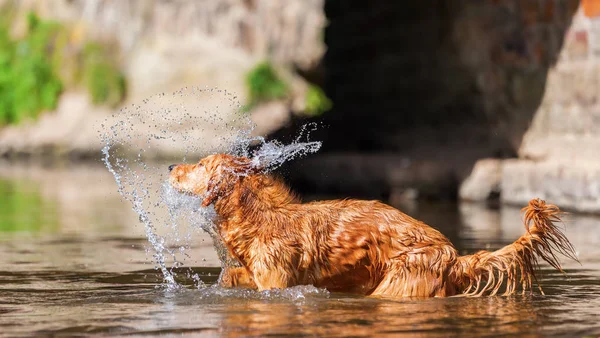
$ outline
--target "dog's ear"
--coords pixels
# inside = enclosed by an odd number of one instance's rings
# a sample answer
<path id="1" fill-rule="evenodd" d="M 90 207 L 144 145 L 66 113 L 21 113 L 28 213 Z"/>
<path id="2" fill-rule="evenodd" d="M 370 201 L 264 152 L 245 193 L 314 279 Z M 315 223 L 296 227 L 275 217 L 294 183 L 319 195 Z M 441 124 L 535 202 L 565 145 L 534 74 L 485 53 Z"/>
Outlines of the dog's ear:
<path id="1" fill-rule="evenodd" d="M 215 201 L 218 195 L 218 192 L 216 188 L 216 184 L 210 184 L 210 182 L 207 191 L 207 195 L 201 203 L 202 207 L 207 207 Z"/>
<path id="2" fill-rule="evenodd" d="M 261 171 L 261 169 L 255 165 L 253 161 L 245 157 L 228 157 L 221 162 L 217 167 L 212 169 L 211 175 L 207 185 L 207 194 L 202 203 L 202 207 L 206 207 L 215 202 L 219 195 L 220 194 L 224 194 L 234 185 L 236 181 L 242 177 L 257 173 Z"/>
<path id="3" fill-rule="evenodd" d="M 218 196 L 219 192 L 219 184 L 222 179 L 222 175 L 217 172 L 213 172 L 210 177 L 207 184 L 207 189 L 206 196 L 202 202 L 201 206 L 206 207 L 215 202 Z"/>
<path id="4" fill-rule="evenodd" d="M 228 174 L 232 174 L 236 177 L 243 177 L 259 173 L 263 169 L 257 162 L 252 159 L 245 157 L 235 157 L 231 156 L 225 161 L 221 164 L 221 168 L 226 176 Z"/>

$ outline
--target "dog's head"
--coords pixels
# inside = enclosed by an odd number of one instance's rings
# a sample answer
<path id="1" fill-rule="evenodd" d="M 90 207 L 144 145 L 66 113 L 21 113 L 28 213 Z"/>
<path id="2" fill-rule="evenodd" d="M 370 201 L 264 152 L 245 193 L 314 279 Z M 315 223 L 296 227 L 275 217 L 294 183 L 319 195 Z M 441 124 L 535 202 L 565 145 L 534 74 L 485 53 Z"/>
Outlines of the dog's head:
<path id="1" fill-rule="evenodd" d="M 240 157 L 224 154 L 217 154 L 205 157 L 196 164 L 187 164 L 173 165 L 169 166 L 169 183 L 176 189 L 182 192 L 197 195 L 203 197 L 202 206 L 207 206 L 213 203 L 220 197 L 228 194 L 238 180 L 242 177 L 258 172 L 259 168 L 249 159 L 245 157 Z"/>

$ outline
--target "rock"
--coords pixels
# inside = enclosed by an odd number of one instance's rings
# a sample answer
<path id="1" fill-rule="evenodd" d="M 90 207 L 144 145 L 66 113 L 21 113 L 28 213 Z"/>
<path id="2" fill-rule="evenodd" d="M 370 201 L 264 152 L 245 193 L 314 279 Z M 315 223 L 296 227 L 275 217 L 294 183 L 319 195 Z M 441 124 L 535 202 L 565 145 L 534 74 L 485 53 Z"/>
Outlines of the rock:
<path id="1" fill-rule="evenodd" d="M 56 111 L 52 112 L 42 112 L 37 121 L 28 121 L 19 125 L 8 126 L 0 130 L 0 156 L 29 155 L 83 154 L 99 153 L 101 145 L 95 123 L 99 117 L 105 117 L 109 115 L 110 110 L 93 106 L 86 94 L 69 92 L 61 95 Z"/>
<path id="2" fill-rule="evenodd" d="M 148 59 L 154 59 L 153 53 L 162 54 L 167 53 L 176 60 L 187 58 L 193 61 L 197 57 L 203 58 L 202 50 L 217 46 L 223 50 L 223 57 L 227 58 L 230 50 L 236 50 L 249 59 L 271 59 L 280 64 L 292 64 L 304 68 L 313 67 L 321 58 L 325 51 L 322 32 L 327 22 L 324 13 L 324 0 L 295 0 L 283 1 L 261 0 L 191 0 L 169 1 L 143 0 L 137 1 L 87 0 L 56 0 L 50 4 L 43 0 L 12 1 L 17 10 L 18 25 L 23 25 L 26 12 L 34 10 L 44 18 L 56 19 L 61 22 L 81 23 L 85 25 L 87 34 L 97 39 L 115 41 L 120 48 L 126 65 L 132 67 L 130 56 L 142 50 L 148 53 Z M 208 73 L 228 70 L 225 68 L 207 69 Z M 186 48 L 189 53 L 184 55 L 179 53 Z M 171 41 L 174 43 L 165 45 L 163 41 Z M 213 62 L 218 64 L 222 61 L 217 58 Z M 147 72 L 153 72 L 153 68 L 148 68 Z M 195 80 L 206 81 L 204 77 Z M 199 54 L 194 54 L 194 50 L 199 50 Z"/>
<path id="3" fill-rule="evenodd" d="M 290 113 L 290 109 L 285 101 L 274 101 L 258 105 L 250 112 L 252 121 L 256 124 L 256 128 L 254 129 L 252 134 L 255 136 L 263 136 L 269 134 L 285 125 L 289 122 L 291 117 Z"/>
<path id="4" fill-rule="evenodd" d="M 156 37 L 152 43 L 137 45 L 129 54 L 126 60 L 125 71 L 128 84 L 128 102 L 136 103 L 155 94 L 171 92 L 187 86 L 192 86 L 200 88 L 217 88 L 235 93 L 240 105 L 246 102 L 246 86 L 244 82 L 246 74 L 259 60 L 240 49 L 232 48 L 224 46 L 214 39 L 205 38 L 200 40 L 196 37 L 183 37 L 175 40 L 163 39 Z"/>
<path id="5" fill-rule="evenodd" d="M 510 160 L 503 165 L 502 178 L 502 202 L 509 204 L 525 205 L 529 199 L 538 197 L 565 209 L 584 212 L 600 213 L 600 162 L 598 156 L 600 145 L 600 101 L 598 97 L 598 89 L 600 85 L 600 56 L 587 47 L 588 37 L 600 36 L 600 26 L 596 24 L 597 18 L 587 17 L 581 8 L 574 17 L 568 32 L 565 37 L 565 43 L 555 66 L 549 71 L 545 88 L 544 96 L 531 125 L 524 137 L 519 152 L 519 160 Z"/>
<path id="6" fill-rule="evenodd" d="M 531 198 L 541 198 L 566 210 L 594 213 L 600 212 L 600 164 L 577 162 L 568 163 L 553 161 L 546 161 L 540 162 L 521 160 L 508 160 L 503 163 L 501 191 L 502 190 L 501 198 L 503 203 L 514 205 L 524 206 Z"/>
<path id="7" fill-rule="evenodd" d="M 500 187 L 502 176 L 502 160 L 496 159 L 484 159 L 476 162 L 476 163 L 469 177 L 466 178 L 461 185 L 459 191 L 459 199 L 467 201 L 476 201 L 476 202 L 489 200 L 500 194 Z"/>
<path id="8" fill-rule="evenodd" d="M 240 1 L 236 0 L 198 1 L 193 0 L 163 1 L 58 0 L 51 5 L 41 0 L 10 2 L 16 7 L 14 27 L 25 27 L 26 12 L 34 10 L 44 19 L 52 19 L 81 28 L 83 38 L 90 38 L 118 46 L 121 64 L 127 79 L 127 101 L 125 105 L 138 104 L 158 93 L 170 93 L 185 87 L 215 88 L 232 93 L 234 102 L 221 96 L 203 97 L 190 105 L 184 102 L 204 122 L 198 123 L 193 139 L 199 140 L 198 153 L 223 150 L 223 145 L 231 134 L 223 125 L 232 126 L 236 113 L 245 102 L 246 88 L 245 80 L 247 72 L 264 59 L 270 59 L 279 68 L 311 68 L 318 62 L 326 49 L 321 35 L 325 22 L 323 0 L 296 0 L 283 2 L 266 0 Z M 56 112 L 41 113 L 39 120 L 0 129 L 0 156 L 44 154 L 58 154 L 98 156 L 101 145 L 98 136 L 102 121 L 111 122 L 110 110 L 92 106 L 84 93 L 64 93 Z M 263 135 L 288 122 L 290 107 L 282 103 L 272 103 L 256 109 L 251 116 L 257 125 L 254 133 Z M 291 92 L 289 100 L 302 109 L 306 84 L 296 76 L 290 75 Z M 153 155 L 160 157 L 179 157 L 186 149 L 181 145 L 163 143 L 154 148 Z M 136 133 L 152 132 L 151 128 L 141 127 Z M 177 126 L 172 124 L 168 130 L 176 130 Z M 219 119 L 216 127 L 210 120 Z M 157 105 L 167 108 L 164 101 Z"/>
<path id="9" fill-rule="evenodd" d="M 17 156 L 34 157 L 56 157 L 61 156 L 95 158 L 100 158 L 103 145 L 101 135 L 117 122 L 127 120 L 133 129 L 120 132 L 120 137 L 129 138 L 127 149 L 123 149 L 127 154 L 137 156 L 141 148 L 152 149 L 143 156 L 150 158 L 182 158 L 187 153 L 192 159 L 212 152 L 229 150 L 239 132 L 249 130 L 250 126 L 247 119 L 240 118 L 239 106 L 230 100 L 235 96 L 225 91 L 196 89 L 189 89 L 185 91 L 178 91 L 175 95 L 153 96 L 135 105 L 145 113 L 138 116 L 128 115 L 128 109 L 136 110 L 130 104 L 123 108 L 125 116 L 108 109 L 92 105 L 87 94 L 76 92 L 65 92 L 60 98 L 56 111 L 41 113 L 38 120 L 10 126 L 0 129 L 0 157 L 13 157 Z M 281 123 L 285 123 L 288 109 L 283 103 L 274 103 L 267 106 L 255 116 L 256 132 L 267 132 Z M 152 135 L 160 135 L 166 130 L 169 136 L 173 136 L 172 140 L 154 139 Z M 154 120 L 152 113 L 162 117 L 166 111 L 170 112 L 163 119 L 158 117 L 154 123 L 145 123 L 144 117 Z M 182 138 L 183 133 L 188 139 L 187 145 Z"/>
<path id="10" fill-rule="evenodd" d="M 600 101 L 598 97 L 598 89 L 600 85 L 600 64 L 574 63 L 560 63 L 549 72 L 545 96 L 537 111 L 531 126 L 525 135 L 519 151 L 519 156 L 525 159 L 562 161 L 594 161 L 600 146 L 600 136 L 597 132 L 600 128 Z"/>

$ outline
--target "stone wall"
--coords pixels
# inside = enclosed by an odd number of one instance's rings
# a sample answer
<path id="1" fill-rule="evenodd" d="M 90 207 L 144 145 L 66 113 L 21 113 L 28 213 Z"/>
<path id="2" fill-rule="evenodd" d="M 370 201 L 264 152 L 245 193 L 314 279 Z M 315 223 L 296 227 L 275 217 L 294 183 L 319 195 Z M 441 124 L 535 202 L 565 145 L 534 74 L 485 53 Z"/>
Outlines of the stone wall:
<path id="1" fill-rule="evenodd" d="M 581 5 L 566 35 L 565 45 L 556 64 L 549 73 L 547 84 L 542 102 L 519 150 L 519 160 L 512 160 L 503 164 L 502 187 L 502 200 L 507 203 L 520 204 L 533 197 L 541 197 L 568 209 L 586 212 L 600 212 L 600 33 L 600 0 L 584 0 Z"/>
<path id="2" fill-rule="evenodd" d="M 207 114 L 219 114 L 219 125 L 231 124 L 241 104 L 246 104 L 247 86 L 245 82 L 247 72 L 267 58 L 284 70 L 293 68 L 310 69 L 318 63 L 325 49 L 322 34 L 325 23 L 322 0 L 295 0 L 283 1 L 261 0 L 179 0 L 175 1 L 149 0 L 0 0 L 0 6 L 11 6 L 17 13 L 13 33 L 17 35 L 24 31 L 26 12 L 33 10 L 43 19 L 53 19 L 72 27 L 74 38 L 81 39 L 91 38 L 118 46 L 123 71 L 127 79 L 127 104 L 140 102 L 158 93 L 169 93 L 188 86 L 198 88 L 218 88 L 235 94 L 235 103 L 221 96 L 199 97 L 194 112 L 207 126 L 197 125 L 198 129 L 212 129 L 203 139 L 201 152 L 214 151 L 212 147 L 222 137 L 213 123 L 204 119 Z M 45 112 L 39 120 L 0 129 L 0 157 L 26 156 L 43 154 L 98 157 L 101 146 L 97 131 L 111 111 L 105 107 L 93 107 L 84 93 L 70 92 L 63 95 L 55 112 Z M 307 86 L 291 71 L 283 72 L 291 83 L 293 100 L 284 104 L 272 104 L 253 111 L 251 117 L 257 125 L 255 132 L 262 135 L 286 123 L 290 117 L 290 106 L 295 108 L 297 101 L 304 102 L 301 90 Z M 183 152 L 183 147 L 174 144 L 158 156 L 174 156 Z"/>
<path id="3" fill-rule="evenodd" d="M 519 153 L 520 157 L 537 160 L 565 161 L 569 163 L 595 161 L 600 147 L 600 91 L 600 10 L 600 1 L 583 1 L 566 35 L 565 46 L 555 67 L 550 71 L 544 97 L 533 122 L 525 137 Z"/>
<path id="4" fill-rule="evenodd" d="M 323 12 L 323 0 L 303 0 L 281 1 L 259 0 L 188 0 L 172 1 L 150 0 L 51 0 L 0 0 L 0 5 L 9 3 L 14 5 L 22 12 L 34 10 L 43 17 L 79 25 L 85 33 L 93 37 L 115 42 L 120 46 L 124 70 L 127 74 L 130 86 L 130 97 L 135 101 L 153 94 L 178 89 L 186 85 L 216 86 L 245 95 L 244 73 L 258 62 L 266 58 L 283 65 L 295 65 L 301 68 L 312 68 L 321 58 L 325 48 L 322 37 L 325 20 Z"/>

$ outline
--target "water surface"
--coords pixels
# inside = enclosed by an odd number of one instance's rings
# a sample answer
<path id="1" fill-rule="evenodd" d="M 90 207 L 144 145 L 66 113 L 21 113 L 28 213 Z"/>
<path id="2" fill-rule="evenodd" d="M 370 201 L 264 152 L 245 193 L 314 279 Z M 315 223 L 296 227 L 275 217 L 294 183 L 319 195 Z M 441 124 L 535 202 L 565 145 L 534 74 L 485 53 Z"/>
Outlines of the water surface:
<path id="1" fill-rule="evenodd" d="M 285 335 L 290 336 L 467 336 L 599 336 L 600 329 L 600 218 L 570 215 L 567 221 L 567 235 L 575 246 L 581 263 L 564 261 L 568 273 L 566 277 L 542 265 L 541 283 L 546 295 L 477 298 L 417 299 L 379 299 L 331 293 L 306 286 L 267 293 L 225 290 L 211 287 L 219 274 L 218 261 L 208 237 L 200 231 L 193 233 L 190 247 L 185 250 L 184 267 L 176 269 L 178 282 L 185 287 L 173 292 L 161 288 L 162 274 L 156 270 L 143 227 L 128 203 L 121 200 L 111 175 L 101 166 L 67 164 L 57 167 L 0 165 L 0 335 L 9 337 L 39 335 L 82 336 L 93 334 L 108 336 L 155 336 L 160 335 L 245 336 Z M 398 206 L 404 211 L 440 229 L 465 254 L 481 249 L 496 249 L 513 241 L 523 233 L 518 209 L 491 210 L 471 205 L 421 205 Z M 196 273 L 207 287 L 198 289 L 193 277 Z"/>

